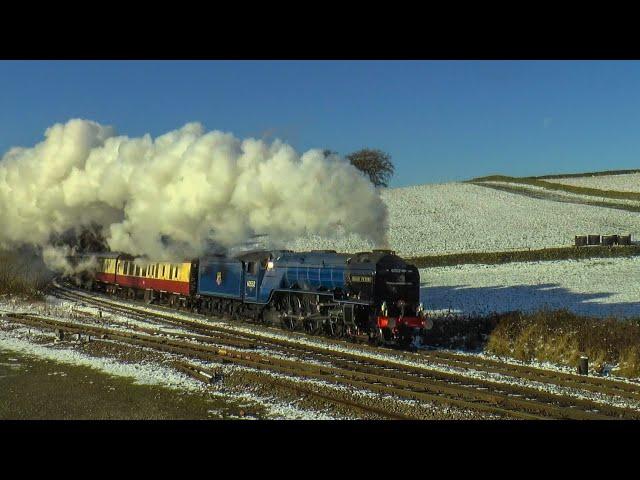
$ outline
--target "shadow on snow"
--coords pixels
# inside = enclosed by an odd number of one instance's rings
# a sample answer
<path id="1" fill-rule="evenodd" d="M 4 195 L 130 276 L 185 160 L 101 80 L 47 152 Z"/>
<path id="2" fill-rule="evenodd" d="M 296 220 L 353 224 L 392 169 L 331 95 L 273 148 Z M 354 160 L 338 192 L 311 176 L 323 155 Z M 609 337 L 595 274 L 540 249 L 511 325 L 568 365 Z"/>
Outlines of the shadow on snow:
<path id="1" fill-rule="evenodd" d="M 640 302 L 600 303 L 615 294 L 606 292 L 592 293 L 573 292 L 555 283 L 532 285 L 474 287 L 467 285 L 445 286 L 433 286 L 423 283 L 420 290 L 420 296 L 425 308 L 430 311 L 450 311 L 457 314 L 473 316 L 517 310 L 528 312 L 544 309 L 551 310 L 566 309 L 577 314 L 600 317 L 640 317 Z"/>

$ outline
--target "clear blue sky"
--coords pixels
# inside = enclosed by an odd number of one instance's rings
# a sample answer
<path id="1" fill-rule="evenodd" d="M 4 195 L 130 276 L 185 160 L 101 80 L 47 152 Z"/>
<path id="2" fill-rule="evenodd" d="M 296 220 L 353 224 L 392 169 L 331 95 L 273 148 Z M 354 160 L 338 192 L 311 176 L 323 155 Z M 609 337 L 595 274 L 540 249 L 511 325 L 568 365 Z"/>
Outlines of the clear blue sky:
<path id="1" fill-rule="evenodd" d="M 329 148 L 345 154 L 363 147 L 381 148 L 391 154 L 398 170 L 390 186 L 460 180 L 487 174 L 531 175 L 611 169 L 640 168 L 640 62 L 634 61 L 291 61 L 230 61 L 158 62 L 122 61 L 28 62 L 0 61 L 0 153 L 13 146 L 30 146 L 41 140 L 46 127 L 78 116 L 114 126 L 118 133 L 136 137 L 145 133 L 156 136 L 190 121 L 200 121 L 208 129 L 229 131 L 240 137 L 280 138 L 302 151 L 312 148 Z"/>

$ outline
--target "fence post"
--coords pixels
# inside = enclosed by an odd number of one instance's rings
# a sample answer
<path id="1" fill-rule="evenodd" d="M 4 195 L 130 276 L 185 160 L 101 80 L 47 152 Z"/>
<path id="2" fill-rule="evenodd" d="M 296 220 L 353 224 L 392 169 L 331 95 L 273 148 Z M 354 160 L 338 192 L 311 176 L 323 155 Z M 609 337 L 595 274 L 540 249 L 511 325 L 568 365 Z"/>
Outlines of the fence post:
<path id="1" fill-rule="evenodd" d="M 577 373 L 581 375 L 588 375 L 588 357 L 584 356 L 581 356 L 579 360 L 578 369 L 577 368 Z"/>

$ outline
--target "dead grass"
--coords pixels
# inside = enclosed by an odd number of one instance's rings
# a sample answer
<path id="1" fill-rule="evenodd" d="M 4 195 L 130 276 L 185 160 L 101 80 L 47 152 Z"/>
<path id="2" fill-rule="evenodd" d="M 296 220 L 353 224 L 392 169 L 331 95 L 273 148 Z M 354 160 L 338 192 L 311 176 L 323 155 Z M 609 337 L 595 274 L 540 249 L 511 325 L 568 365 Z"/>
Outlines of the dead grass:
<path id="1" fill-rule="evenodd" d="M 602 319 L 577 316 L 567 311 L 540 311 L 532 314 L 511 313 L 503 316 L 489 336 L 486 348 L 488 352 L 498 355 L 507 355 L 523 361 L 537 360 L 572 366 L 576 366 L 580 356 L 585 354 L 589 359 L 590 367 L 601 372 L 606 364 L 619 366 L 617 373 L 629 377 L 640 377 L 640 323 L 636 321 L 620 321 L 612 318 Z"/>
<path id="2" fill-rule="evenodd" d="M 573 178 L 586 177 L 603 176 L 622 175 L 629 174 L 640 173 L 640 169 L 629 169 L 625 170 L 611 170 L 603 171 L 589 172 L 566 174 L 561 174 L 547 175 L 530 177 L 528 178 L 543 179 L 550 179 Z"/>
<path id="3" fill-rule="evenodd" d="M 611 190 L 607 190 L 556 183 L 550 182 L 532 177 L 515 177 L 500 175 L 490 175 L 492 176 L 480 177 L 467 181 L 470 183 L 480 183 L 486 181 L 496 181 L 541 187 L 551 191 L 560 191 L 588 196 L 615 199 L 619 199 L 640 201 L 640 193 L 636 192 L 623 192 Z"/>
<path id="4" fill-rule="evenodd" d="M 482 349 L 497 356 L 514 358 L 525 362 L 536 361 L 553 363 L 576 368 L 580 355 L 587 355 L 590 368 L 599 373 L 607 366 L 617 366 L 615 374 L 631 378 L 640 378 L 640 320 L 627 320 L 623 321 L 612 318 L 604 319 L 579 316 L 565 310 L 555 311 L 542 310 L 534 313 L 509 312 L 485 318 L 453 318 L 436 321 L 433 330 L 427 339 L 429 343 L 445 346 L 449 348 Z"/>
<path id="5" fill-rule="evenodd" d="M 37 257 L 23 252 L 0 252 L 0 295 L 10 294 L 34 299 L 41 298 L 51 278 L 51 274 Z"/>
<path id="6" fill-rule="evenodd" d="M 627 246 L 599 246 L 577 247 L 572 246 L 529 250 L 519 250 L 496 252 L 472 252 L 425 256 L 409 258 L 408 261 L 419 268 L 434 267 L 468 264 L 497 264 L 513 262 L 542 261 L 595 258 L 629 257 L 640 255 L 640 245 L 629 245 Z"/>

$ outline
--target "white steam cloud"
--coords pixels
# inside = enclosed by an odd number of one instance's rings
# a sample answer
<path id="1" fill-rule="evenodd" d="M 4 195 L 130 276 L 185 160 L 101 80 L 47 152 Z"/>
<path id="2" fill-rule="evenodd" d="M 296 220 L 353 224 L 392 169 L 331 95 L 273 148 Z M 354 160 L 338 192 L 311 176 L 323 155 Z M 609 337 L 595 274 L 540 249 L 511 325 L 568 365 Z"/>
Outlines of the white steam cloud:
<path id="1" fill-rule="evenodd" d="M 31 148 L 11 148 L 0 161 L 0 248 L 33 245 L 40 247 L 52 268 L 63 269 L 63 258 L 69 251 L 52 246 L 51 239 L 72 229 L 78 234 L 85 226 L 100 225 L 111 250 L 162 259 L 181 259 L 202 255 L 213 245 L 232 248 L 258 235 L 266 235 L 270 246 L 284 245 L 302 235 L 316 235 L 331 238 L 339 231 L 357 235 L 379 246 L 384 246 L 387 227 L 386 208 L 377 191 L 365 176 L 344 160 L 336 156 L 325 157 L 321 150 L 312 150 L 300 155 L 290 146 L 279 141 L 268 143 L 255 139 L 240 140 L 231 134 L 218 131 L 205 132 L 200 124 L 192 123 L 153 139 L 149 134 L 139 138 L 116 136 L 113 129 L 91 121 L 74 119 L 64 124 L 56 124 L 45 131 L 45 140 Z"/>

